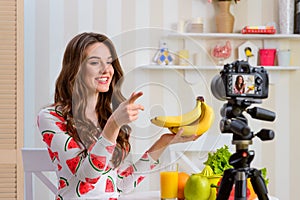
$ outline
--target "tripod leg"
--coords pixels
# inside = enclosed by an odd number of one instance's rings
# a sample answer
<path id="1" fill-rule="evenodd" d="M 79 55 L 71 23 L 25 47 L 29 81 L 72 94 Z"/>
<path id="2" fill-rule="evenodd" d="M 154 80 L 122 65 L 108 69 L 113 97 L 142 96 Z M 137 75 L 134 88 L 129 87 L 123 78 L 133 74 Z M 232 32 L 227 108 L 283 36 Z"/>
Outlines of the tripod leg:
<path id="1" fill-rule="evenodd" d="M 246 184 L 247 179 L 245 171 L 237 171 L 235 177 L 235 200 L 247 200 L 247 182 Z"/>
<path id="2" fill-rule="evenodd" d="M 265 184 L 264 180 L 261 175 L 261 171 L 257 170 L 258 169 L 253 169 L 253 171 L 251 177 L 250 176 L 251 183 L 255 192 L 257 195 L 259 200 L 269 200 L 268 196 L 267 192 L 268 194 L 267 188 Z"/>
<path id="3" fill-rule="evenodd" d="M 234 180 L 234 169 L 229 169 L 225 170 L 223 175 L 219 190 L 218 191 L 217 197 L 216 200 L 228 200 L 229 196 L 233 186 Z"/>

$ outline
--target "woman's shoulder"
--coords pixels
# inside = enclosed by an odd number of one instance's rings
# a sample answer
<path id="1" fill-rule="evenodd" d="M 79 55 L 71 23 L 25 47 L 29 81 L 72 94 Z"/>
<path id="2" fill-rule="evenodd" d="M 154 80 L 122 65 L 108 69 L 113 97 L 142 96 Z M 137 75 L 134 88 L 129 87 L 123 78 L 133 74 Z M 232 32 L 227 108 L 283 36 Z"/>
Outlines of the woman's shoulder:
<path id="1" fill-rule="evenodd" d="M 52 111 L 56 111 L 56 110 L 60 111 L 60 108 L 54 105 L 47 105 L 49 106 L 42 107 L 39 111 L 39 113 L 48 113 Z"/>
<path id="2" fill-rule="evenodd" d="M 52 105 L 44 107 L 41 109 L 40 110 L 38 114 L 39 118 L 42 117 L 54 116 L 61 117 L 62 115 L 61 111 L 61 107 Z"/>

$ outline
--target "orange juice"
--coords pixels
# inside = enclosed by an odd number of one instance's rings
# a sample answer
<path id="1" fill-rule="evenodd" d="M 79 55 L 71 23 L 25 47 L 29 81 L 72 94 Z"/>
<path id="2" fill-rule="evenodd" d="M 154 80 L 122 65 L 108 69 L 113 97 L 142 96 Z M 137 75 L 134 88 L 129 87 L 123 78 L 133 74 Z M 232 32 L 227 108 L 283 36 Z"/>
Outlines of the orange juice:
<path id="1" fill-rule="evenodd" d="M 160 172 L 160 179 L 161 197 L 162 199 L 175 198 L 177 198 L 178 182 L 178 171 L 162 171 L 164 172 Z"/>

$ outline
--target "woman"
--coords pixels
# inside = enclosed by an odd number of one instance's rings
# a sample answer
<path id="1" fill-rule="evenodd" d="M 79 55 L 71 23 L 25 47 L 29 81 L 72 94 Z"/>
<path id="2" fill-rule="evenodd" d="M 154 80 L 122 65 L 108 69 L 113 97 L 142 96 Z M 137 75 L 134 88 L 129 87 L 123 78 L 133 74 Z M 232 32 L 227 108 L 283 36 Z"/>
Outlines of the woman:
<path id="1" fill-rule="evenodd" d="M 236 78 L 234 89 L 234 93 L 237 94 L 241 94 L 245 93 L 245 86 L 244 79 L 242 75 L 238 75 Z"/>
<path id="2" fill-rule="evenodd" d="M 67 46 L 63 58 L 62 69 L 56 82 L 54 101 L 52 105 L 41 110 L 38 116 L 38 126 L 44 141 L 47 145 L 51 160 L 57 167 L 57 172 L 59 183 L 56 199 L 117 199 L 120 192 L 128 192 L 138 185 L 144 178 L 146 172 L 152 169 L 157 165 L 159 157 L 167 146 L 171 144 L 195 140 L 197 136 L 181 137 L 181 132 L 175 135 L 170 133 L 164 134 L 149 148 L 135 164 L 123 161 L 130 151 L 129 137 L 131 130 L 128 124 L 136 120 L 140 111 L 145 108 L 141 105 L 134 102 L 141 96 L 143 92 L 133 93 L 127 101 L 122 95 L 120 90 L 123 73 L 113 44 L 106 36 L 95 33 L 81 33 L 73 38 Z"/>

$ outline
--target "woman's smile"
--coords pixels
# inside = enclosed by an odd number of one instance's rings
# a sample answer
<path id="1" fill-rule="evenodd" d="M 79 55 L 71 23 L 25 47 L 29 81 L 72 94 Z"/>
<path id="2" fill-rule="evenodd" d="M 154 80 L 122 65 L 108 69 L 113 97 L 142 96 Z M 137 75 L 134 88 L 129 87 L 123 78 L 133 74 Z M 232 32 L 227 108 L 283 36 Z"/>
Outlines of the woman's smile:
<path id="1" fill-rule="evenodd" d="M 109 77 L 100 77 L 96 78 L 96 80 L 98 83 L 99 84 L 105 84 L 109 83 Z"/>

